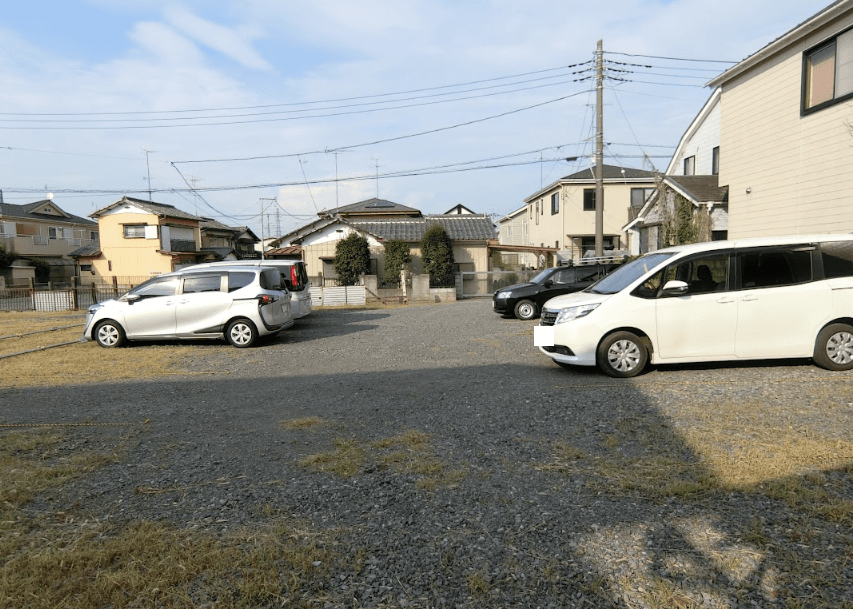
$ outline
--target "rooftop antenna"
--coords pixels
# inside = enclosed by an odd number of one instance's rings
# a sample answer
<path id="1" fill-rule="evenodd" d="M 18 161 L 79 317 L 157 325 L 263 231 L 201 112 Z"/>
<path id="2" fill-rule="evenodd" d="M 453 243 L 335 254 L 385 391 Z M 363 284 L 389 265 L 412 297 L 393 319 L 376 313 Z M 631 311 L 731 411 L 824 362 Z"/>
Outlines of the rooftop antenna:
<path id="1" fill-rule="evenodd" d="M 375 158 L 370 159 L 375 162 L 376 174 L 376 197 L 378 200 L 379 196 L 379 175 L 378 170 L 380 166 L 378 162 L 379 158 Z"/>
<path id="2" fill-rule="evenodd" d="M 202 180 L 201 178 L 194 176 L 188 176 L 188 180 L 191 184 L 191 187 L 193 191 L 195 206 L 195 215 L 198 216 L 198 194 L 195 189 L 196 184 Z"/>
<path id="3" fill-rule="evenodd" d="M 152 201 L 152 196 L 150 175 L 149 154 L 158 151 L 154 150 L 141 149 L 146 156 L 147 177 L 149 201 Z"/>

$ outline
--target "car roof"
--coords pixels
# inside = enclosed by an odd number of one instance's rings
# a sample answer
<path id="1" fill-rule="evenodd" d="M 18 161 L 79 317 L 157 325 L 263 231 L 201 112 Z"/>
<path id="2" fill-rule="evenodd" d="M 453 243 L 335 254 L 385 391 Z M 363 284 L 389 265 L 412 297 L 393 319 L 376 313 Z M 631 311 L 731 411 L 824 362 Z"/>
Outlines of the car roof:
<path id="1" fill-rule="evenodd" d="M 834 234 L 822 234 L 794 235 L 775 237 L 757 237 L 732 240 L 705 242 L 667 247 L 648 253 L 669 253 L 689 255 L 689 254 L 715 251 L 724 249 L 778 246 L 831 241 L 853 241 L 853 234 L 845 233 L 836 233 Z"/>

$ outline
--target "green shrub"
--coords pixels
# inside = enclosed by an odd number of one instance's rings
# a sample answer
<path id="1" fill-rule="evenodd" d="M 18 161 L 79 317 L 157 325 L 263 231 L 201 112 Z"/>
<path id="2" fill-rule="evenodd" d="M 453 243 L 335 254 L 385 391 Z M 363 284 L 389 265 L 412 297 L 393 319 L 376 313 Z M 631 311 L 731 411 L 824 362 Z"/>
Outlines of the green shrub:
<path id="1" fill-rule="evenodd" d="M 369 272 L 370 268 L 370 252 L 368 243 L 365 237 L 353 232 L 347 237 L 336 244 L 334 266 L 340 284 L 345 286 L 354 285 L 358 282 L 360 276 Z"/>
<path id="2" fill-rule="evenodd" d="M 427 230 L 424 235 L 421 246 L 424 270 L 429 274 L 432 280 L 439 280 L 452 274 L 454 261 L 451 241 L 443 226 L 436 224 Z"/>
<path id="3" fill-rule="evenodd" d="M 401 272 L 404 266 L 411 262 L 411 254 L 409 244 L 398 239 L 392 239 L 385 242 L 384 246 L 385 252 L 384 267 L 384 280 L 389 283 L 396 283 L 399 281 Z"/>

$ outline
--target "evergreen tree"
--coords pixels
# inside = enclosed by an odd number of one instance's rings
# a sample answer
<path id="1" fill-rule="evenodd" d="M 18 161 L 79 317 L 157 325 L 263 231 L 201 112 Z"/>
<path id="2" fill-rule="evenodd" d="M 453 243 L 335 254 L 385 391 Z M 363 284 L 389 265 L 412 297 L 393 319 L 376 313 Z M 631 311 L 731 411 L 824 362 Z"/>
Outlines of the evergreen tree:
<path id="1" fill-rule="evenodd" d="M 422 241 L 421 247 L 424 270 L 428 273 L 433 281 L 440 281 L 452 274 L 454 259 L 450 238 L 442 225 L 435 224 L 425 232 Z"/>
<path id="2" fill-rule="evenodd" d="M 401 271 L 405 265 L 411 263 L 411 256 L 409 244 L 398 239 L 392 239 L 385 242 L 384 246 L 385 254 L 383 270 L 384 270 L 385 281 L 392 283 L 399 281 Z"/>
<path id="3" fill-rule="evenodd" d="M 352 231 L 349 236 L 341 240 L 336 244 L 334 266 L 340 284 L 345 286 L 354 285 L 358 282 L 360 276 L 369 272 L 370 268 L 370 252 L 368 243 L 366 238 Z"/>

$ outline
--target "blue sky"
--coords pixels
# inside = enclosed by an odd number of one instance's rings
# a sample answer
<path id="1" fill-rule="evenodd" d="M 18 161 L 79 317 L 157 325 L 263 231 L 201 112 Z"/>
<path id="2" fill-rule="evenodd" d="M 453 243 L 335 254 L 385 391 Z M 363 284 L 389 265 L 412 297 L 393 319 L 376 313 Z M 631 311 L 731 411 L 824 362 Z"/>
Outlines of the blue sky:
<path id="1" fill-rule="evenodd" d="M 474 0 L 468 2 L 351 0 L 304 1 L 37 0 L 5 6 L 0 18 L 0 183 L 6 202 L 21 203 L 42 199 L 50 191 L 63 209 L 84 216 L 125 194 L 147 197 L 147 149 L 155 200 L 234 225 L 247 224 L 260 233 L 259 210 L 264 207 L 274 230 L 289 231 L 318 211 L 376 196 L 379 171 L 378 196 L 437 214 L 461 203 L 478 212 L 507 214 L 542 185 L 589 166 L 593 133 L 590 82 L 566 82 L 589 74 L 569 74 L 590 66 L 564 67 L 592 59 L 597 39 L 603 39 L 608 60 L 655 67 L 620 66 L 635 72 L 610 74 L 656 84 L 609 82 L 605 92 L 605 137 L 611 164 L 644 167 L 642 155 L 667 156 L 711 92 L 700 86 L 726 65 L 630 57 L 636 55 L 699 59 L 741 60 L 829 4 L 828 0 L 614 0 L 605 4 L 582 2 Z M 507 163 L 525 163 L 473 171 L 431 170 L 429 175 L 394 177 L 382 175 L 454 164 L 455 169 Z M 335 182 L 335 154 L 318 152 L 351 147 L 337 154 L 338 177 L 362 179 Z M 186 191 L 185 178 L 204 190 L 199 198 Z M 650 159 L 658 169 L 665 169 L 667 158 Z M 504 156 L 500 161 L 463 164 Z"/>

